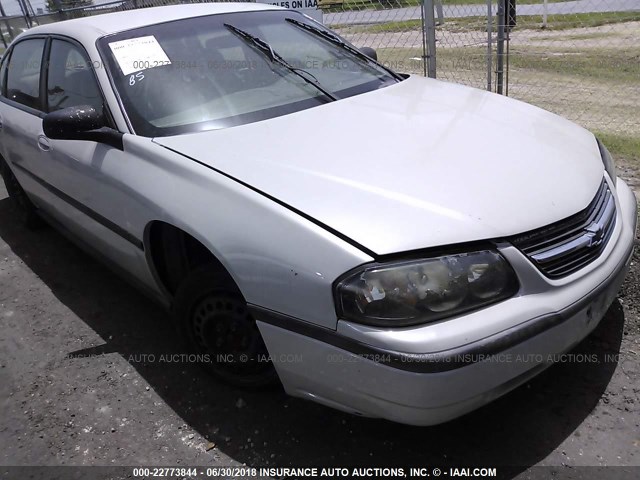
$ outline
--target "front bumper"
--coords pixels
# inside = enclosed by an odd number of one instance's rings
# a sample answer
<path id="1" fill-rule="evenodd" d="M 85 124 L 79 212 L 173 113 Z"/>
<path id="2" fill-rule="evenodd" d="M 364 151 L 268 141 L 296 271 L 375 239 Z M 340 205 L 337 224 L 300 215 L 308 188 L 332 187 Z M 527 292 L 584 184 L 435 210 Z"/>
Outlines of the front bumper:
<path id="1" fill-rule="evenodd" d="M 550 282 L 545 289 L 536 287 L 540 279 L 525 279 L 524 299 L 514 299 L 513 304 L 491 307 L 455 320 L 399 331 L 381 331 L 342 325 L 337 332 L 308 324 L 254 307 L 253 312 L 284 387 L 288 393 L 356 414 L 382 418 L 414 425 L 432 425 L 455 418 L 483 405 L 518 386 L 547 367 L 587 336 L 597 325 L 614 299 L 627 273 L 633 250 L 637 215 L 637 199 L 623 181 L 617 180 L 618 226 L 598 265 L 583 274 L 579 281 Z M 477 323 L 503 326 L 489 334 L 468 341 L 469 332 L 446 335 L 454 325 Z M 534 313 L 540 305 L 551 305 L 553 309 L 544 313 Z M 532 310 L 525 300 L 532 300 L 537 306 Z M 498 323 L 508 320 L 513 324 L 507 327 Z M 527 317 L 514 319 L 514 312 Z"/>

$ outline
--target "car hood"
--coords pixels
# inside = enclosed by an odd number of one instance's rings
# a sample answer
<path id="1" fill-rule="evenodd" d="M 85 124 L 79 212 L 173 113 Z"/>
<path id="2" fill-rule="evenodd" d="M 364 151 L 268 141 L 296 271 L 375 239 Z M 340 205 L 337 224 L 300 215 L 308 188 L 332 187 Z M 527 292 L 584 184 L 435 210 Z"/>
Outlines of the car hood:
<path id="1" fill-rule="evenodd" d="M 411 77 L 398 84 L 296 113 L 232 128 L 154 139 L 159 144 L 204 163 L 300 211 L 379 255 L 444 245 L 509 236 L 540 227 L 572 215 L 588 205 L 602 181 L 603 167 L 593 134 L 556 115 L 525 103 L 476 89 L 418 77 Z"/>

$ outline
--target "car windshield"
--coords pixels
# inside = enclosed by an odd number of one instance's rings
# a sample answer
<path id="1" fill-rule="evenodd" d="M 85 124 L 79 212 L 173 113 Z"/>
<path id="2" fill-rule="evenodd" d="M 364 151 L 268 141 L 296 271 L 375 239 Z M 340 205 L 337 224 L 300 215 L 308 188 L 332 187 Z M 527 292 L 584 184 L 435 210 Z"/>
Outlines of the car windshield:
<path id="1" fill-rule="evenodd" d="M 399 81 L 394 73 L 354 52 L 350 45 L 342 46 L 338 36 L 326 37 L 312 28 L 329 31 L 295 11 L 263 11 L 215 15 L 178 20 L 123 32 L 99 39 L 98 46 L 134 130 L 143 136 L 162 136 L 230 127 L 283 115 L 380 88 Z"/>

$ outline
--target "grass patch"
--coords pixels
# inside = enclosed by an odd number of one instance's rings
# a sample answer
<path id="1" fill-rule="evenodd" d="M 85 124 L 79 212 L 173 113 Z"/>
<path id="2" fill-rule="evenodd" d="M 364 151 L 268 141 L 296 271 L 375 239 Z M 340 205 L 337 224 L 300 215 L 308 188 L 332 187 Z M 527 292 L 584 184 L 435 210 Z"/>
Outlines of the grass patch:
<path id="1" fill-rule="evenodd" d="M 606 32 L 599 32 L 587 33 L 571 34 L 559 36 L 542 36 L 536 37 L 536 40 L 551 41 L 588 40 L 598 39 L 605 38 L 610 38 L 616 34 L 612 32 L 608 31 Z"/>
<path id="2" fill-rule="evenodd" d="M 417 6 L 421 4 L 419 0 L 346 0 L 342 1 L 338 0 L 319 0 L 318 2 L 319 8 L 325 11 L 332 12 L 349 11 L 372 10 L 379 10 Z"/>
<path id="3" fill-rule="evenodd" d="M 332 26 L 333 29 L 339 29 L 344 33 L 391 33 L 418 30 L 421 28 L 422 23 L 422 19 L 412 19 L 414 20 L 395 21 L 378 24 L 367 26 L 353 26 L 355 27 L 336 25 Z"/>
<path id="4" fill-rule="evenodd" d="M 327 0 L 319 0 L 319 5 L 323 10 L 332 12 L 374 9 L 376 10 L 394 8 L 412 7 L 421 5 L 421 0 Z M 478 5 L 476 4 L 486 5 L 487 0 L 442 0 L 443 6 L 456 5 Z M 542 4 L 545 0 L 522 0 L 522 4 Z M 549 0 L 549 3 L 559 3 L 573 0 Z"/>
<path id="5" fill-rule="evenodd" d="M 636 83 L 640 77 L 640 48 L 614 49 L 607 49 L 593 48 L 580 50 L 568 48 L 561 51 L 551 51 L 541 48 L 532 47 L 528 48 L 512 48 L 510 58 L 510 69 L 518 69 L 531 70 L 585 79 L 591 82 L 606 81 L 614 84 L 623 83 Z"/>
<path id="6" fill-rule="evenodd" d="M 450 5 L 458 5 L 477 4 L 481 4 L 486 5 L 488 1 L 484 0 L 442 0 L 443 6 Z M 522 5 L 543 4 L 545 0 L 520 0 L 517 5 Z M 560 3 L 570 1 L 574 0 L 549 0 L 548 3 Z"/>
<path id="7" fill-rule="evenodd" d="M 588 83 L 607 84 L 614 86 L 623 84 L 632 85 L 637 84 L 640 74 L 640 47 L 621 49 L 608 49 L 602 48 L 550 50 L 540 47 L 520 47 L 511 49 L 510 68 L 512 73 L 522 72 L 528 75 L 547 74 L 557 75 L 574 82 L 587 81 Z M 482 47 L 442 48 L 437 51 L 438 72 L 442 74 L 449 72 L 460 76 L 467 72 L 477 72 L 483 76 L 486 74 L 486 50 Z M 420 48 L 377 48 L 378 54 L 385 59 L 407 59 L 411 57 L 419 57 L 423 54 Z"/>
<path id="8" fill-rule="evenodd" d="M 600 13 L 592 13 L 557 15 L 549 15 L 546 31 L 556 31 L 580 28 L 595 27 L 634 21 L 640 21 L 640 12 L 604 12 Z M 333 28 L 341 28 L 349 33 L 389 33 L 420 29 L 421 25 L 421 19 L 390 22 L 374 25 L 358 26 L 334 25 Z M 486 31 L 487 23 L 486 16 L 481 17 L 447 18 L 441 28 L 446 31 L 451 32 Z M 536 15 L 534 16 L 518 16 L 516 30 L 542 30 L 542 16 Z M 496 31 L 497 27 L 494 18 L 493 30 Z"/>
<path id="9" fill-rule="evenodd" d="M 640 12 L 600 12 L 596 13 L 587 13 L 552 15 L 548 15 L 547 26 L 544 30 L 555 31 L 589 27 L 595 27 L 634 21 L 640 21 Z M 482 17 L 473 17 L 450 19 L 445 23 L 445 26 L 456 28 L 463 31 L 474 30 L 486 31 L 486 17 Z M 542 15 L 529 15 L 527 16 L 518 16 L 516 30 L 542 30 Z M 494 32 L 497 27 L 494 18 Z"/>
<path id="10" fill-rule="evenodd" d="M 601 132 L 594 132 L 612 154 L 614 158 L 618 158 L 634 162 L 638 167 L 640 162 L 640 137 Z"/>

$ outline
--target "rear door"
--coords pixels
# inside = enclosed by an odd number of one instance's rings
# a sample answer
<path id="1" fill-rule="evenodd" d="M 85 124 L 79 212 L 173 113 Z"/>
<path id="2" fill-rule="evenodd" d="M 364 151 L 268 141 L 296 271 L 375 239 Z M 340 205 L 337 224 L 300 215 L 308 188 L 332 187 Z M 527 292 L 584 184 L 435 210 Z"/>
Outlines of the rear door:
<path id="1" fill-rule="evenodd" d="M 0 152 L 18 180 L 26 192 L 38 206 L 46 204 L 49 192 L 35 181 L 28 173 L 33 169 L 41 151 L 38 145 L 39 138 L 42 133 L 43 101 L 41 82 L 41 74 L 46 41 L 45 37 L 25 39 L 15 44 L 4 58 L 1 71 L 0 122 Z"/>

